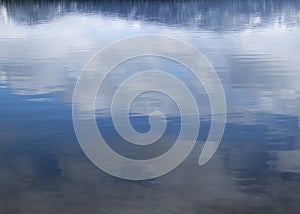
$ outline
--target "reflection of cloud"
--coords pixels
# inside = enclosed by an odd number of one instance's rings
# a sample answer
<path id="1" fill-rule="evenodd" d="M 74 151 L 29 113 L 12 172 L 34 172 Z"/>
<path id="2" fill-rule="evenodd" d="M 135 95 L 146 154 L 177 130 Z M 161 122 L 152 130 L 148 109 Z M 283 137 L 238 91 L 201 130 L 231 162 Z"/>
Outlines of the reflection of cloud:
<path id="1" fill-rule="evenodd" d="M 1 68 L 0 66 L 0 88 L 6 87 L 8 78 L 6 74 Z"/>
<path id="2" fill-rule="evenodd" d="M 273 163 L 275 167 L 275 169 L 279 171 L 284 172 L 300 173 L 300 150 L 294 150 L 290 151 L 280 151 L 274 152 L 276 159 L 275 163 Z"/>
<path id="3" fill-rule="evenodd" d="M 300 88 L 299 84 L 300 80 L 300 63 L 298 59 L 300 51 L 297 47 L 300 46 L 299 40 L 300 32 L 298 28 L 288 29 L 284 27 L 272 26 L 265 29 L 251 29 L 237 33 L 234 33 L 230 36 L 217 39 L 224 44 L 231 44 L 222 48 L 222 53 L 229 53 L 225 56 L 226 60 L 224 64 L 230 69 L 227 73 L 229 76 L 224 83 L 227 90 L 229 111 L 233 113 L 241 113 L 246 111 L 253 112 L 264 112 L 274 114 L 289 114 L 299 116 L 300 114 L 299 108 L 300 100 Z"/>
<path id="4" fill-rule="evenodd" d="M 37 94 L 50 93 L 56 91 L 65 91 L 70 84 L 74 83 L 85 64 L 97 51 L 106 45 L 122 38 L 137 34 L 137 32 L 148 33 L 146 25 L 141 30 L 141 25 L 136 21 L 127 21 L 115 18 L 103 18 L 102 16 L 92 17 L 80 15 L 74 16 L 67 16 L 61 19 L 55 20 L 44 25 L 36 26 L 23 26 L 12 23 L 8 24 L 0 22 L 1 33 L 0 34 L 0 39 L 7 42 L 0 42 L 0 61 L 2 65 L 2 69 L 8 77 L 8 81 L 16 93 L 21 94 Z M 155 32 L 151 28 L 148 32 Z M 162 27 L 160 31 L 165 31 Z M 73 26 L 76 22 L 76 27 Z"/>
<path id="5" fill-rule="evenodd" d="M 19 213 L 71 213 L 81 213 L 85 212 L 92 213 L 96 210 L 101 213 L 121 213 L 125 210 L 131 213 L 149 212 L 162 213 L 181 213 L 185 212 L 192 213 L 204 210 L 213 212 L 223 206 L 228 208 L 233 207 L 237 204 L 247 202 L 247 194 L 239 191 L 236 187 L 234 177 L 225 171 L 221 158 L 216 156 L 210 163 L 209 167 L 197 167 L 197 158 L 192 158 L 186 161 L 184 165 L 178 168 L 173 172 L 157 179 L 139 182 L 117 179 L 99 170 L 74 146 L 73 139 L 64 139 L 62 144 L 52 144 L 44 150 L 40 147 L 36 148 L 35 152 L 30 153 L 20 149 L 20 144 L 10 143 L 7 149 L 11 152 L 9 157 L 1 155 L 0 172 L 1 195 L 4 200 L 0 200 L 1 208 L 3 212 L 11 213 L 17 205 Z M 10 164 L 6 165 L 9 159 Z M 166 204 L 173 204 L 167 207 Z M 62 140 L 58 137 L 54 139 Z"/>
<path id="6" fill-rule="evenodd" d="M 4 7 L 4 6 L 0 4 L 0 21 L 6 23 L 8 22 L 8 16 L 6 7 Z"/>
<path id="7" fill-rule="evenodd" d="M 155 110 L 163 112 L 168 115 L 178 116 L 179 112 L 175 102 L 179 103 L 182 109 L 186 109 L 186 114 L 195 114 L 189 98 L 179 83 L 185 84 L 190 87 L 185 89 L 193 94 L 200 107 L 199 112 L 206 115 L 210 112 L 206 94 L 200 84 L 194 77 L 195 76 L 188 75 L 188 70 L 183 67 L 178 66 L 178 64 L 169 62 L 165 59 L 157 57 L 141 57 L 141 58 L 130 60 L 114 69 L 112 73 L 104 80 L 102 84 L 96 100 L 96 109 L 100 110 L 101 114 L 105 113 L 108 114 L 110 110 L 113 96 L 117 93 L 122 95 L 118 97 L 120 98 L 129 105 L 130 96 L 136 95 L 136 97 L 130 106 L 130 111 L 136 114 L 147 115 Z M 99 83 L 93 81 L 102 73 L 92 70 L 84 71 L 90 74 L 89 79 L 82 81 L 81 79 L 80 88 L 84 89 L 84 95 L 79 96 L 78 99 L 79 103 L 77 103 L 82 111 L 91 111 L 95 107 L 88 102 L 92 93 L 93 95 L 92 89 L 94 84 L 98 85 Z M 152 72 L 141 74 L 130 80 L 128 78 L 142 71 L 151 71 L 150 70 L 163 71 L 161 72 Z M 164 72 L 168 72 L 171 73 L 179 79 L 176 81 L 168 76 L 163 76 Z M 118 110 L 124 114 L 124 109 L 119 109 Z M 150 88 L 159 91 L 148 91 Z M 124 84 L 120 90 L 119 86 L 122 84 Z M 94 61 L 93 66 L 97 67 Z M 166 94 L 162 93 L 162 89 Z M 168 96 L 173 96 L 173 99 Z"/>
<path id="8" fill-rule="evenodd" d="M 15 93 L 22 94 L 41 94 L 64 91 L 64 99 L 71 101 L 73 86 L 81 70 L 90 57 L 101 48 L 112 42 L 129 36 L 152 33 L 176 36 L 187 40 L 208 56 L 222 77 L 227 97 L 229 113 L 244 113 L 243 122 L 253 123 L 254 119 L 245 112 L 266 112 L 299 116 L 299 82 L 300 77 L 298 56 L 300 55 L 298 47 L 300 33 L 298 28 L 288 26 L 291 20 L 287 19 L 279 25 L 278 22 L 270 22 L 263 28 L 253 28 L 253 25 L 259 25 L 265 19 L 256 14 L 249 16 L 252 24 L 246 28 L 224 34 L 224 35 L 217 32 L 187 31 L 194 28 L 183 28 L 179 25 L 169 28 L 148 22 L 144 19 L 122 19 L 115 16 L 93 15 L 93 16 L 75 13 L 38 25 L 20 25 L 16 23 L 0 22 L 1 31 L 0 36 L 0 45 L 1 81 L 9 84 Z M 116 87 L 120 82 L 121 77 L 113 77 L 111 81 L 111 88 Z M 107 107 L 107 103 L 98 103 L 100 109 Z M 271 16 L 277 20 L 280 13 Z M 139 85 L 132 85 L 133 90 Z M 3 8 L 2 16 L 6 14 Z"/>

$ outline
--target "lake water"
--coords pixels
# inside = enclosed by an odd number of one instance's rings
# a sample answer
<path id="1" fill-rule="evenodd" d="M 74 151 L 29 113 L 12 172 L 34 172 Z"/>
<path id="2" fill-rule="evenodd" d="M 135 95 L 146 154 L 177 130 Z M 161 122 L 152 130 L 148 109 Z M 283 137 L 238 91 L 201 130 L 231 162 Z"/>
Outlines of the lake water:
<path id="1" fill-rule="evenodd" d="M 187 1 L 48 1 L 0 1 L 0 213 L 169 213 L 240 213 L 300 213 L 300 59 L 300 2 L 296 0 L 245 0 L 219 1 L 215 0 Z M 108 91 L 96 103 L 96 115 L 99 128 L 113 149 L 131 158 L 148 159 L 163 153 L 172 146 L 180 128 L 180 118 L 176 104 L 156 93 L 145 93 L 133 105 L 133 113 L 130 118 L 132 124 L 140 133 L 149 130 L 148 113 L 155 109 L 166 113 L 168 126 L 164 135 L 157 144 L 142 148 L 123 142 L 114 129 L 108 109 L 109 95 L 129 75 L 143 68 L 168 70 L 183 81 L 194 93 L 202 116 L 200 134 L 195 147 L 187 159 L 176 169 L 161 177 L 143 181 L 133 181 L 116 178 L 100 170 L 85 156 L 77 140 L 72 123 L 72 97 L 77 78 L 88 60 L 104 47 L 120 39 L 146 34 L 164 35 L 178 38 L 194 46 L 206 56 L 214 67 L 222 82 L 227 102 L 227 122 L 221 144 L 213 158 L 203 166 L 198 165 L 198 159 L 210 126 L 209 103 L 201 85 L 194 80 L 192 75 L 178 65 L 163 59 L 148 57 L 137 59 L 111 73 L 106 82 Z M 76 106 L 84 113 L 89 110 L 84 101 Z M 124 93 L 132 93 L 144 82 L 139 82 Z M 153 81 L 154 86 L 160 81 L 144 78 L 145 82 Z M 176 94 L 180 97 L 181 93 L 174 88 Z"/>

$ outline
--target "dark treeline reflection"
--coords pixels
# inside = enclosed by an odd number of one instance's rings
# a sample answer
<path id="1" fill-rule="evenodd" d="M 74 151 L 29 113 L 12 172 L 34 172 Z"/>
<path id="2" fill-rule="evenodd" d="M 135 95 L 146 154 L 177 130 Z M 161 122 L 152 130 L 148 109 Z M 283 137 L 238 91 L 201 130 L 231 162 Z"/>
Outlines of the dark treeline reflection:
<path id="1" fill-rule="evenodd" d="M 114 0 L 94 1 L 29 1 L 25 0 L 13 1 L 7 1 L 3 0 L 2 5 L 9 18 L 17 22 L 32 24 L 40 23 L 68 13 L 77 12 L 110 15 L 129 19 L 133 19 L 149 21 L 171 25 L 178 25 L 188 27 L 209 29 L 210 30 L 235 30 L 251 26 L 273 23 L 294 25 L 300 18 L 300 1 L 294 0 L 278 0 L 274 1 L 264 0 L 234 0 L 228 1 L 210 0 L 188 1 L 175 0 L 171 1 L 137 1 L 139 0 L 131 1 Z"/>

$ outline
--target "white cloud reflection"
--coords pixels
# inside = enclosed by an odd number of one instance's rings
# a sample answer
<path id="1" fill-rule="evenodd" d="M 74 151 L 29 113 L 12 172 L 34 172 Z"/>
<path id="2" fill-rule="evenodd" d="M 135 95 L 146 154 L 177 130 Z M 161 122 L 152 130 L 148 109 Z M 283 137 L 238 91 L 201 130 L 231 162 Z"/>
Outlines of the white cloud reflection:
<path id="1" fill-rule="evenodd" d="M 65 101 L 69 102 L 72 96 L 73 86 L 81 70 L 85 64 L 98 50 L 114 41 L 131 36 L 151 33 L 176 36 L 189 42 L 201 50 L 212 62 L 223 81 L 229 107 L 229 113 L 241 113 L 247 116 L 246 112 L 265 112 L 275 114 L 287 114 L 299 116 L 299 102 L 300 62 L 297 58 L 300 54 L 299 44 L 300 30 L 296 27 L 279 26 L 275 23 L 263 27 L 243 29 L 226 33 L 205 31 L 192 31 L 179 27 L 168 27 L 143 21 L 119 18 L 99 15 L 87 15 L 74 13 L 42 24 L 32 25 L 22 25 L 15 23 L 3 21 L 6 13 L 3 6 L 1 10 L 0 35 L 0 43 L 1 83 L 8 84 L 15 94 L 29 95 L 44 94 L 56 92 L 63 92 Z M 120 78 L 115 75 L 112 79 L 112 88 L 116 87 L 113 82 L 118 83 Z M 253 17 L 253 25 L 259 24 L 260 17 Z M 252 119 L 245 116 L 241 122 L 250 123 Z M 105 106 L 98 102 L 98 108 Z M 85 109 L 83 100 L 82 108 Z"/>

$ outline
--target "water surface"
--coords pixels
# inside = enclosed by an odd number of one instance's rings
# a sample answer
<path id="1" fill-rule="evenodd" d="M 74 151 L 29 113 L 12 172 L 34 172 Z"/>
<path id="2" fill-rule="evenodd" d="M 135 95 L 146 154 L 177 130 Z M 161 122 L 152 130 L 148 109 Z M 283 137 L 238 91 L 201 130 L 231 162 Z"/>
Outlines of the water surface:
<path id="1" fill-rule="evenodd" d="M 0 213 L 172 213 L 300 213 L 300 144 L 299 140 L 300 94 L 300 2 L 296 0 L 280 1 L 255 0 L 211 1 L 113 1 L 52 1 L 0 1 L 0 188 Z M 177 136 L 180 125 L 178 109 L 174 103 L 158 94 L 146 93 L 133 103 L 131 121 L 136 130 L 144 132 L 149 129 L 147 113 L 153 110 L 162 110 L 168 117 L 168 127 L 163 138 L 152 147 L 140 148 L 124 142 L 114 129 L 108 110 L 111 92 L 129 75 L 141 69 L 156 69 L 167 70 L 181 79 L 194 92 L 202 116 L 200 134 L 197 144 L 192 153 L 177 169 L 166 175 L 156 179 L 144 181 L 127 181 L 112 177 L 95 167 L 82 152 L 75 135 L 72 122 L 72 95 L 77 78 L 87 61 L 100 49 L 119 39 L 143 34 L 154 34 L 171 36 L 188 42 L 205 54 L 215 68 L 223 84 L 228 106 L 228 119 L 222 143 L 214 157 L 203 167 L 198 166 L 197 161 L 210 126 L 209 103 L 201 85 L 181 66 L 163 59 L 145 58 L 136 59 L 115 70 L 106 81 L 108 90 L 96 103 L 99 128 L 113 149 L 129 157 L 141 159 L 154 157 L 169 149 Z M 131 94 L 141 83 L 135 83 L 127 93 Z M 79 106 L 83 112 L 90 110 L 83 102 Z"/>

